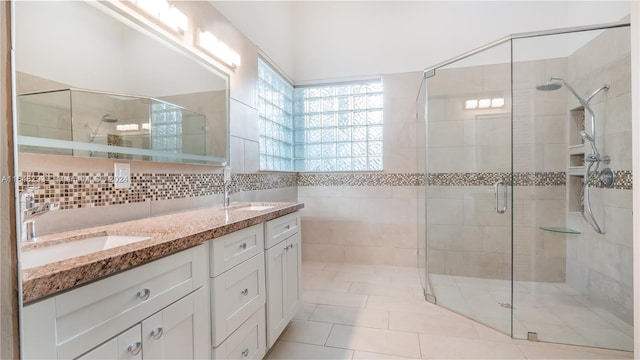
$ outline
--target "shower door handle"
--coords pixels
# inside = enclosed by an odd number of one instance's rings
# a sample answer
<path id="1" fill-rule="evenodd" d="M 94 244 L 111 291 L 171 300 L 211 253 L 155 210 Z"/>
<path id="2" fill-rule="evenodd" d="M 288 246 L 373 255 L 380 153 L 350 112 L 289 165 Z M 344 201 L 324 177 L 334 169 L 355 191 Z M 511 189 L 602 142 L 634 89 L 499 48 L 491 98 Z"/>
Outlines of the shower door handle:
<path id="1" fill-rule="evenodd" d="M 508 203 L 508 188 L 506 183 L 504 180 L 500 180 L 494 184 L 495 209 L 497 213 L 501 214 L 506 212 L 507 211 Z M 503 191 L 503 207 L 499 209 L 499 187 L 501 187 L 502 185 Z"/>

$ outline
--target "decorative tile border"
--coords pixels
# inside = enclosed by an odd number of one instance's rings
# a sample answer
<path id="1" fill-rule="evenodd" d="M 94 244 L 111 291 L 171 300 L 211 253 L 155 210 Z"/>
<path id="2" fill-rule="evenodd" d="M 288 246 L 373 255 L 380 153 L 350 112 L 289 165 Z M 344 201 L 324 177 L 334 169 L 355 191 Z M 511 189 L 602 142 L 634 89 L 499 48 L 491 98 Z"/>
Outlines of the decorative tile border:
<path id="1" fill-rule="evenodd" d="M 222 174 L 162 174 L 140 173 L 131 175 L 131 189 L 116 189 L 114 185 L 114 178 L 113 173 L 56 173 L 24 172 L 18 179 L 20 193 L 29 187 L 35 187 L 35 203 L 49 203 L 60 202 L 60 209 L 70 209 L 133 203 L 204 196 L 223 193 Z M 296 174 L 233 174 L 230 189 L 232 193 L 243 191 L 275 189 L 285 187 L 296 186 Z"/>
<path id="2" fill-rule="evenodd" d="M 429 185 L 434 186 L 493 186 L 498 180 L 505 180 L 509 182 L 513 181 L 515 186 L 565 186 L 567 176 L 566 172 L 523 172 L 513 173 L 513 180 L 509 172 L 489 172 L 485 173 L 429 173 L 426 178 Z M 425 186 L 425 175 L 420 173 L 299 173 L 297 179 L 297 186 Z M 628 171 L 616 171 L 615 189 L 632 189 L 632 173 Z M 601 183 L 593 180 L 590 186 L 603 187 Z"/>
<path id="3" fill-rule="evenodd" d="M 613 185 L 613 189 L 632 190 L 633 176 L 632 171 L 626 170 L 614 170 L 615 176 L 614 184 Z M 589 186 L 592 186 L 598 188 L 605 188 L 603 184 L 599 181 L 600 171 L 598 173 L 592 176 L 589 182 Z"/>
<path id="4" fill-rule="evenodd" d="M 187 174 L 141 173 L 131 174 L 131 189 L 115 189 L 113 173 L 56 173 L 24 172 L 18 179 L 20 193 L 28 187 L 35 187 L 36 203 L 48 203 L 59 202 L 61 209 L 70 209 L 196 197 L 223 193 L 222 174 Z M 425 175 L 417 173 L 255 173 L 253 174 L 233 174 L 230 189 L 232 193 L 247 191 L 264 190 L 298 186 L 425 186 Z M 430 173 L 426 178 L 430 186 L 492 186 L 499 180 L 510 180 L 510 173 L 498 172 L 494 173 Z M 514 174 L 513 181 L 516 186 L 565 186 L 567 175 L 563 172 L 522 172 Z M 632 171 L 616 171 L 615 189 L 632 190 Z M 602 184 L 594 176 L 589 185 L 602 188 Z"/>
<path id="5" fill-rule="evenodd" d="M 511 174 L 507 172 L 498 172 L 496 173 L 434 173 L 428 174 L 428 184 L 434 186 L 492 186 L 500 180 L 504 180 L 510 183 Z M 516 186 L 564 186 L 566 183 L 566 174 L 563 172 L 519 172 L 513 174 L 513 184 Z"/>
<path id="6" fill-rule="evenodd" d="M 418 173 L 299 173 L 297 178 L 298 186 L 424 186 L 424 174 Z"/>

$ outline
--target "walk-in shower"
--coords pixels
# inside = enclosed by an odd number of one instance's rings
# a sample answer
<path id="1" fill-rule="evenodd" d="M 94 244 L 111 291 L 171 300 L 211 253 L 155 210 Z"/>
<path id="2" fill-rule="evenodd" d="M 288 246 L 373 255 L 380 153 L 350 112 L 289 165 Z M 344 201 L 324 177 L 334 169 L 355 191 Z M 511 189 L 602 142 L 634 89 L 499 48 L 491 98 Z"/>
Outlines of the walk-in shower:
<path id="1" fill-rule="evenodd" d="M 597 173 L 601 162 L 609 165 L 611 158 L 607 155 L 602 156 L 597 148 L 596 141 L 595 114 L 589 103 L 596 95 L 602 91 L 609 91 L 610 84 L 605 84 L 596 90 L 587 98 L 582 98 L 572 86 L 566 81 L 559 77 L 552 76 L 548 82 L 536 85 L 536 89 L 542 91 L 552 91 L 560 89 L 563 85 L 570 91 L 589 114 L 591 127 L 591 135 L 586 130 L 582 129 L 579 133 L 582 138 L 590 143 L 591 153 L 585 157 L 585 162 L 588 163 L 586 175 L 582 189 L 583 209 L 582 213 L 584 218 L 594 231 L 600 234 L 604 233 L 601 227 L 595 217 L 592 211 L 589 193 L 589 184 Z M 609 179 L 611 181 L 603 180 L 609 182 L 613 182 L 615 178 L 613 176 L 613 171 L 609 168 L 607 173 L 612 175 L 603 179 Z"/>
<path id="2" fill-rule="evenodd" d="M 427 69 L 417 100 L 422 122 L 420 146 L 425 145 L 421 162 L 426 180 L 419 204 L 419 266 L 421 270 L 426 299 L 517 338 L 633 351 L 632 251 L 631 140 L 630 36 L 627 22 L 606 25 L 512 35 Z"/>

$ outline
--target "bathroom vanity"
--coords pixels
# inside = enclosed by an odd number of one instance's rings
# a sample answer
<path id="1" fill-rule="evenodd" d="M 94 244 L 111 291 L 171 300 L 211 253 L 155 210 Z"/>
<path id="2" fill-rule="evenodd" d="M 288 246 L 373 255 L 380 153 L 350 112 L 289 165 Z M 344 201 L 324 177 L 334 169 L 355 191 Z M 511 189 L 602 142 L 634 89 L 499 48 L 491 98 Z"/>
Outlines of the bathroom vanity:
<path id="1" fill-rule="evenodd" d="M 23 246 L 23 256 L 28 257 L 30 252 L 47 251 L 70 244 L 78 244 L 101 235 L 118 239 L 135 236 L 139 240 L 106 249 L 45 264 L 35 262 L 23 271 L 23 358 L 100 358 L 121 359 L 166 358 L 261 359 L 292 318 L 301 302 L 300 210 L 304 205 L 300 203 L 268 203 L 264 204 L 240 204 L 227 208 L 213 208 L 190 211 L 41 237 L 39 242 Z"/>

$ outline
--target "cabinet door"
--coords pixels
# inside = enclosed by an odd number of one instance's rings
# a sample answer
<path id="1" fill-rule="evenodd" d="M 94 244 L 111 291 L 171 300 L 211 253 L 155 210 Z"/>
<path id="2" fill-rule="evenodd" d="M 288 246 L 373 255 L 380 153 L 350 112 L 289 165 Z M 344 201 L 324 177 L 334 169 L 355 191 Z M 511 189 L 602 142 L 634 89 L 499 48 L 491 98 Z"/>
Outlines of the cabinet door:
<path id="1" fill-rule="evenodd" d="M 194 318 L 195 314 L 194 307 L 194 294 L 190 294 L 148 318 L 142 322 L 142 327 L 144 354 L 144 358 L 149 359 L 193 359 L 195 346 L 194 342 L 195 330 L 194 326 L 197 322 Z"/>
<path id="2" fill-rule="evenodd" d="M 288 323 L 296 313 L 301 303 L 302 292 L 301 283 L 301 236 L 299 232 L 285 240 L 286 242 L 288 251 L 285 251 L 286 259 L 286 300 L 285 304 L 287 313 L 285 320 Z"/>
<path id="3" fill-rule="evenodd" d="M 265 252 L 266 256 L 267 300 L 267 348 L 271 348 L 288 323 L 287 316 L 287 308 L 285 307 L 286 295 L 287 270 L 286 257 L 286 242 L 284 241 L 277 244 Z"/>
<path id="4" fill-rule="evenodd" d="M 135 359 L 140 360 L 142 357 L 141 326 L 138 324 L 116 337 L 100 345 L 77 359 L 102 359 L 107 360 L 120 359 Z"/>

